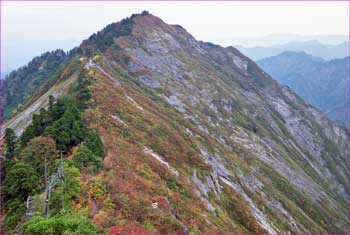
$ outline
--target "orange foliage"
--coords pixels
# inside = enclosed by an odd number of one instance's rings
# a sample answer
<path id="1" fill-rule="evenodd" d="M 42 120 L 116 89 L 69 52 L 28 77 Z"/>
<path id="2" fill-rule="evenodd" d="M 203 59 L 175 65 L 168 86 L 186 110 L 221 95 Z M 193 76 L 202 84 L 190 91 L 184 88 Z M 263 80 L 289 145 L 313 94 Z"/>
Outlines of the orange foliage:
<path id="1" fill-rule="evenodd" d="M 182 195 L 169 187 L 167 182 L 174 177 L 170 170 L 157 160 L 143 152 L 143 147 L 147 146 L 162 156 L 167 162 L 181 171 L 189 171 L 188 165 L 205 170 L 207 166 L 200 157 L 191 138 L 186 135 L 183 123 L 178 120 L 174 111 L 165 106 L 159 104 L 148 97 L 139 94 L 144 94 L 139 87 L 130 84 L 117 86 L 104 77 L 98 77 L 92 87 L 92 98 L 95 105 L 89 109 L 85 110 L 85 116 L 89 118 L 89 126 L 98 129 L 105 147 L 104 169 L 101 178 L 111 199 L 109 203 L 113 204 L 113 209 L 108 209 L 108 205 L 100 205 L 102 200 L 94 200 L 95 206 L 90 208 L 90 210 L 96 209 L 93 214 L 94 222 L 105 228 L 115 225 L 116 221 L 124 220 L 127 224 L 115 226 L 109 229 L 109 234 L 143 234 L 147 232 L 139 226 L 145 224 L 152 225 L 150 230 L 167 233 L 176 231 L 183 232 L 182 224 L 186 226 L 195 226 L 203 232 L 216 233 L 218 229 L 207 224 L 203 215 L 207 214 L 205 207 L 192 191 L 191 187 L 185 178 L 179 177 L 176 180 Z M 143 107 L 143 111 L 139 110 L 126 96 L 132 97 L 139 105 Z M 112 118 L 115 114 L 126 123 L 124 125 Z M 159 208 L 152 209 L 152 202 L 158 202 Z M 92 187 L 90 193 L 96 193 L 96 188 Z M 172 219 L 174 214 L 178 214 L 180 218 Z M 162 219 L 165 215 L 169 220 Z"/>
<path id="2" fill-rule="evenodd" d="M 133 225 L 129 224 L 130 225 L 119 225 L 112 227 L 109 229 L 109 233 L 110 235 L 121 234 L 129 234 L 134 235 L 141 234 L 145 234 L 147 233 L 146 230 L 140 227 L 137 227 Z"/>

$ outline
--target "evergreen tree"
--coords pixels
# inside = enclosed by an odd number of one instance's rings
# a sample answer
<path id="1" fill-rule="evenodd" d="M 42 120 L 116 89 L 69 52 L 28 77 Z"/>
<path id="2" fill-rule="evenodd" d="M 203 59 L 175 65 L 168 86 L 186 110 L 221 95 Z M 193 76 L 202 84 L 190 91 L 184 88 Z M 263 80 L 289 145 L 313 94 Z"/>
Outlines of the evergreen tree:
<path id="1" fill-rule="evenodd" d="M 4 178 L 8 173 L 10 171 L 12 167 L 15 163 L 15 161 L 14 160 L 10 160 L 6 158 L 4 159 L 2 159 L 1 165 L 2 169 L 1 176 L 2 182 L 4 179 Z"/>
<path id="2" fill-rule="evenodd" d="M 53 137 L 57 143 L 58 149 L 65 152 L 68 152 L 72 146 L 75 146 L 82 142 L 87 133 L 87 129 L 82 120 L 82 116 L 75 104 L 73 105 L 62 115 L 63 116 L 46 129 L 45 134 Z"/>
<path id="3" fill-rule="evenodd" d="M 49 98 L 49 109 L 48 107 L 49 111 L 53 108 L 53 107 L 55 103 L 55 99 L 54 96 L 50 95 Z"/>
<path id="4" fill-rule="evenodd" d="M 20 147 L 23 148 L 25 147 L 28 142 L 32 139 L 36 137 L 35 132 L 33 125 L 31 125 L 27 126 L 27 127 L 22 134 L 20 138 Z"/>
<path id="5" fill-rule="evenodd" d="M 11 160 L 13 159 L 15 153 L 16 145 L 16 137 L 15 133 L 12 129 L 8 128 L 5 130 L 4 137 L 4 150 L 3 155 L 6 159 Z"/>
<path id="6" fill-rule="evenodd" d="M 90 99 L 91 95 L 89 88 L 90 82 L 87 78 L 83 77 L 78 80 L 78 84 L 76 90 L 77 90 L 77 94 L 76 98 L 78 105 L 79 109 L 82 110 L 86 109 L 88 105 L 87 106 L 87 101 Z"/>
<path id="7" fill-rule="evenodd" d="M 2 192 L 4 201 L 18 199 L 22 201 L 26 200 L 27 196 L 33 194 L 38 191 L 41 187 L 38 174 L 33 168 L 33 167 L 28 164 L 21 162 L 19 162 L 12 166 L 7 176 L 5 176 L 2 187 Z"/>
<path id="8" fill-rule="evenodd" d="M 104 155 L 104 146 L 100 138 L 98 133 L 94 131 L 90 131 L 86 138 L 84 140 L 84 145 L 92 151 L 95 155 L 99 157 L 103 157 Z"/>
<path id="9" fill-rule="evenodd" d="M 98 171 L 102 166 L 102 163 L 101 158 L 98 157 L 83 144 L 81 144 L 74 150 L 73 155 L 73 161 L 75 166 L 80 169 L 84 167 L 88 168 L 89 173 L 94 173 Z"/>

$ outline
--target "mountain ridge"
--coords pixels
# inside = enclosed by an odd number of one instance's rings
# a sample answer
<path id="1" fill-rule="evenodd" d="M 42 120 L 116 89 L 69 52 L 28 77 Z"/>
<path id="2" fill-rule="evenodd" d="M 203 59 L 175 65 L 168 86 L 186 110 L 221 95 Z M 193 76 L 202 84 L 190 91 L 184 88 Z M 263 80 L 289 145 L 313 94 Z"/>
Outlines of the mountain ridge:
<path id="1" fill-rule="evenodd" d="M 23 121 L 25 111 L 29 116 L 37 109 L 51 107 L 46 98 L 55 93 L 58 87 L 65 87 L 63 95 L 75 95 L 71 87 L 85 88 L 74 84 L 83 77 L 91 83 L 86 88 L 90 93 L 82 115 L 85 124 L 98 132 L 104 146 L 103 168 L 95 174 L 83 173 L 80 181 L 83 194 L 71 200 L 73 211 L 86 207 L 88 212 L 86 217 L 95 224 L 111 231 L 125 231 L 126 226 L 150 233 L 306 233 L 343 232 L 348 228 L 346 201 L 349 193 L 346 152 L 349 148 L 347 131 L 329 120 L 316 109 L 308 105 L 286 87 L 282 87 L 252 61 L 233 47 L 225 48 L 212 44 L 197 41 L 181 27 L 166 24 L 160 19 L 145 12 L 112 25 L 81 44 L 53 87 L 8 121 L 5 126 L 16 130 L 25 129 L 30 122 L 30 116 Z M 72 156 L 68 152 L 64 160 L 68 162 Z M 50 128 L 46 132 L 55 133 Z"/>

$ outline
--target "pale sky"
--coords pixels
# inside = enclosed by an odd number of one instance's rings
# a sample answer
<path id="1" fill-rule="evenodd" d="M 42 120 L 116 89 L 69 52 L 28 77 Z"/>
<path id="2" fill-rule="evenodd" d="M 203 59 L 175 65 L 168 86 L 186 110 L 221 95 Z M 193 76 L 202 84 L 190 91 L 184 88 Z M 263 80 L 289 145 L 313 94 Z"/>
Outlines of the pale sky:
<path id="1" fill-rule="evenodd" d="M 61 48 L 68 50 L 80 44 L 82 40 L 87 38 L 93 33 L 101 29 L 108 24 L 144 10 L 163 19 L 166 23 L 175 24 L 180 24 L 198 40 L 207 41 L 223 45 L 229 45 L 244 44 L 244 38 L 261 37 L 267 35 L 284 33 L 304 35 L 349 35 L 349 2 L 56 2 L 7 2 L 1 2 L 2 70 L 9 70 L 23 65 L 36 56 L 46 51 Z"/>

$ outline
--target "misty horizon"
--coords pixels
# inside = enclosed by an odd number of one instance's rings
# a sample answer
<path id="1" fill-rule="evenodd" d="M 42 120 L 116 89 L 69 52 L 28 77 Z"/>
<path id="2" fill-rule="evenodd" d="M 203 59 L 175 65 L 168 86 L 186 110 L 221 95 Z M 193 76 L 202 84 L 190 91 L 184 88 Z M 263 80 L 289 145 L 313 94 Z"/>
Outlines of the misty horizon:
<path id="1" fill-rule="evenodd" d="M 316 6 L 312 4 L 295 2 L 286 4 L 268 2 L 252 4 L 220 3 L 205 3 L 201 4 L 190 2 L 181 5 L 173 3 L 166 4 L 147 2 L 141 5 L 136 3 L 115 2 L 99 5 L 92 2 L 86 3 L 83 7 L 76 3 L 28 3 L 4 2 L 2 6 L 2 54 L 2 73 L 7 72 L 26 65 L 33 58 L 45 52 L 60 49 L 67 51 L 79 45 L 82 41 L 109 24 L 130 16 L 133 13 L 138 13 L 145 10 L 171 24 L 179 24 L 188 30 L 196 39 L 217 44 L 223 46 L 269 46 L 296 41 L 303 41 L 316 40 L 324 44 L 339 44 L 348 40 L 349 19 L 346 3 L 321 3 Z M 292 16 L 298 14 L 298 18 L 286 17 L 284 15 Z M 193 12 L 200 12 L 195 18 Z M 26 35 L 25 39 L 20 35 Z"/>

